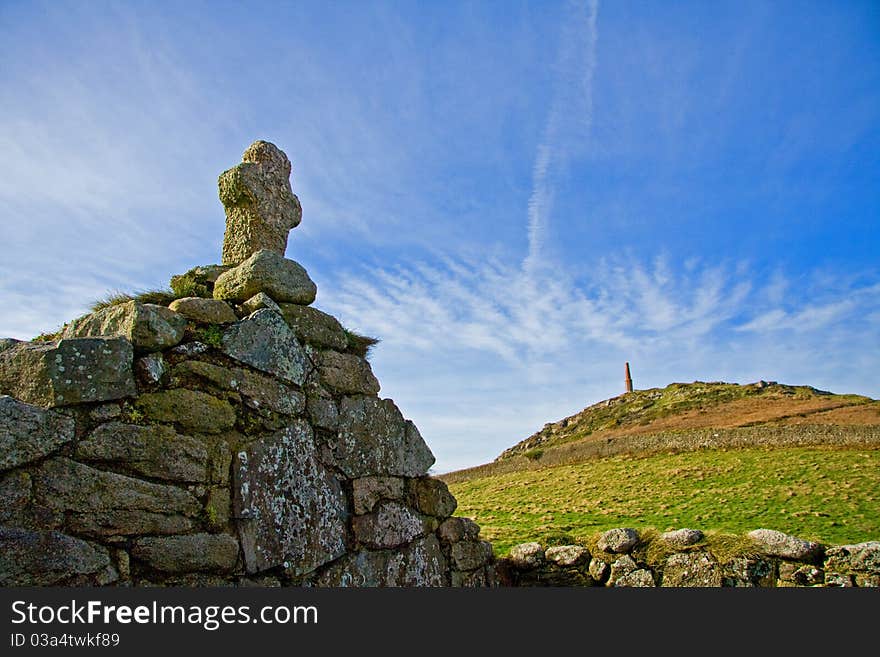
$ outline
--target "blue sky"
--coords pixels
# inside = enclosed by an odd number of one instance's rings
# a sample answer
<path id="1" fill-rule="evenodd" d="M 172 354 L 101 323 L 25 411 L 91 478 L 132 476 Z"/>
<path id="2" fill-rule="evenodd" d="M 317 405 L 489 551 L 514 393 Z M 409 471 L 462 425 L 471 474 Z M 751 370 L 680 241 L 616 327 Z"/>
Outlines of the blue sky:
<path id="1" fill-rule="evenodd" d="M 384 390 L 416 422 L 437 456 L 437 472 L 482 463 L 544 425 L 622 391 L 624 361 L 631 361 L 636 387 L 662 386 L 674 381 L 767 379 L 880 397 L 880 4 L 867 2 L 401 2 L 197 3 L 9 2 L 1 1 L 0 133 L 1 335 L 27 339 L 78 315 L 107 291 L 158 287 L 193 265 L 218 262 L 225 220 L 215 181 L 255 138 L 268 139 L 286 151 L 293 164 L 292 186 L 303 204 L 303 223 L 291 233 L 287 255 L 305 265 L 320 289 L 316 306 L 340 317 L 349 327 L 383 338 L 371 361 Z"/>

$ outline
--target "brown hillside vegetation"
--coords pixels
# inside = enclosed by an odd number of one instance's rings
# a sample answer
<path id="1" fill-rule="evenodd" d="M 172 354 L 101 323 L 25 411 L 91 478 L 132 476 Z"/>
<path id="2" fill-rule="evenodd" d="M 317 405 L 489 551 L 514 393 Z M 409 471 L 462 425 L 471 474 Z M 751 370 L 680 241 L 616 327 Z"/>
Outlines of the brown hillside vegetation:
<path id="1" fill-rule="evenodd" d="M 761 382 L 746 385 L 696 382 L 690 384 L 674 383 L 662 389 L 637 390 L 593 405 L 574 415 L 544 426 L 541 430 L 502 453 L 493 463 L 443 475 L 447 482 L 461 481 L 497 473 L 541 468 L 616 455 L 733 447 L 783 447 L 797 445 L 875 445 L 880 443 L 880 401 L 858 395 L 840 395 L 808 387 Z"/>

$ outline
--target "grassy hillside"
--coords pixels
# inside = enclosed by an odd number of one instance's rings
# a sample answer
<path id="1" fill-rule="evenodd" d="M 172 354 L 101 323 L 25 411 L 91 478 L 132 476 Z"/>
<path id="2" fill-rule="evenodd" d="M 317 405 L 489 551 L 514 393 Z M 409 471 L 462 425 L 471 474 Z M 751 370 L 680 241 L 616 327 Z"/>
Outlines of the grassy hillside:
<path id="1" fill-rule="evenodd" d="M 576 541 L 587 542 L 598 531 L 620 526 L 665 529 L 685 527 L 739 533 L 760 527 L 769 527 L 830 544 L 880 539 L 880 449 L 798 447 L 783 449 L 726 449 L 643 456 L 618 456 L 569 465 L 499 474 L 449 484 L 459 503 L 457 514 L 474 518 L 481 525 L 483 536 L 492 541 L 498 554 L 505 554 L 513 544 L 534 540 L 552 543 Z"/>
<path id="2" fill-rule="evenodd" d="M 458 514 L 473 517 L 502 555 L 515 543 L 537 539 L 547 543 L 577 541 L 589 543 L 598 531 L 621 526 L 663 530 L 688 526 L 710 531 L 739 533 L 760 527 L 769 527 L 831 544 L 880 538 L 880 401 L 856 395 L 838 395 L 806 387 L 763 382 L 747 385 L 697 382 L 629 393 L 591 406 L 545 428 L 509 449 L 490 464 L 442 475 L 459 501 Z"/>

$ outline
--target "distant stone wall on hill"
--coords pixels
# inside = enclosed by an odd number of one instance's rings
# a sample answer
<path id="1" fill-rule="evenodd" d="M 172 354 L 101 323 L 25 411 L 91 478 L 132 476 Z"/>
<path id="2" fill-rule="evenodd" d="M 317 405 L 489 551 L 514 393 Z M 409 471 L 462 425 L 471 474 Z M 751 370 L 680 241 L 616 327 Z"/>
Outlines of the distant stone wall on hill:
<path id="1" fill-rule="evenodd" d="M 672 530 L 648 541 L 632 528 L 619 528 L 604 532 L 592 549 L 584 545 L 544 546 L 537 542 L 520 544 L 512 548 L 509 557 L 497 561 L 497 577 L 500 585 L 526 587 L 554 586 L 583 587 L 834 587 L 880 587 L 880 542 L 876 541 L 850 545 L 826 546 L 768 529 L 758 529 L 741 538 L 738 549 L 729 554 L 706 543 L 703 532 L 691 529 Z"/>
<path id="2" fill-rule="evenodd" d="M 303 267 L 284 257 L 288 231 L 300 222 L 301 208 L 290 188 L 288 158 L 272 144 L 258 141 L 246 151 L 243 163 L 220 176 L 220 191 L 228 215 L 222 265 L 200 266 L 171 280 L 175 293 L 164 300 L 122 299 L 68 324 L 54 339 L 28 342 L 0 340 L 0 585 L 46 585 L 481 586 L 494 584 L 492 547 L 479 539 L 479 528 L 467 519 L 451 517 L 457 503 L 443 482 L 426 475 L 435 459 L 415 425 L 404 417 L 392 400 L 379 398 L 380 387 L 364 354 L 370 341 L 345 330 L 336 319 L 310 306 L 318 290 Z"/>

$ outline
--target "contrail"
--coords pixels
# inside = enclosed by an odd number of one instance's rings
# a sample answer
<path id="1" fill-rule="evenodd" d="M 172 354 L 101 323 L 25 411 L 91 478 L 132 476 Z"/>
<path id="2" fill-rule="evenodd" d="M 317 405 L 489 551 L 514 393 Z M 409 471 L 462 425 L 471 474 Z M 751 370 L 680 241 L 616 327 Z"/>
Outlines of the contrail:
<path id="1" fill-rule="evenodd" d="M 563 167 L 568 156 L 568 144 L 577 137 L 578 132 L 586 133 L 592 123 L 592 84 L 596 63 L 597 21 L 599 6 L 598 0 L 589 0 L 586 5 L 574 4 L 570 6 L 571 17 L 562 31 L 559 58 L 559 71 L 554 86 L 553 97 L 541 141 L 538 147 L 532 173 L 532 190 L 528 204 L 528 253 L 522 266 L 528 275 L 534 274 L 544 260 L 543 253 L 554 195 L 551 180 L 553 170 Z"/>

